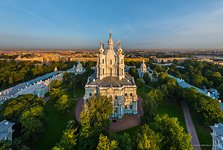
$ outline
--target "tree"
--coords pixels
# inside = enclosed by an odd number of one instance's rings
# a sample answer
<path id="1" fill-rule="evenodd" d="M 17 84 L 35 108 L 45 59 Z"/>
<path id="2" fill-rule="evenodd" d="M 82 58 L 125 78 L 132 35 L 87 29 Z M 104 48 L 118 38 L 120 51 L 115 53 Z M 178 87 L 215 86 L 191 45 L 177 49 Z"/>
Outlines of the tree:
<path id="1" fill-rule="evenodd" d="M 55 88 L 59 88 L 61 86 L 62 82 L 63 81 L 56 79 L 58 80 L 54 80 L 50 83 L 50 87 L 51 89 Z"/>
<path id="2" fill-rule="evenodd" d="M 131 67 L 129 70 L 129 74 L 133 77 L 134 77 L 135 81 L 138 77 L 139 78 L 138 70 L 134 67 Z"/>
<path id="3" fill-rule="evenodd" d="M 65 131 L 64 132 L 61 140 L 60 141 L 59 145 L 65 149 L 68 150 L 73 150 L 77 144 L 77 135 L 78 137 L 77 132 L 77 128 L 75 129 L 68 129 Z"/>
<path id="4" fill-rule="evenodd" d="M 144 99 L 143 104 L 144 116 L 142 117 L 142 121 L 145 123 L 150 121 L 154 116 L 157 108 L 160 103 L 162 102 L 163 98 L 164 94 L 163 96 L 162 90 L 161 92 L 159 89 L 154 89 L 150 91 L 146 95 Z"/>
<path id="5" fill-rule="evenodd" d="M 167 74 L 163 72 L 161 72 L 158 77 L 158 83 L 161 84 L 165 84 L 167 82 L 169 78 Z"/>
<path id="6" fill-rule="evenodd" d="M 11 149 L 12 144 L 11 141 L 0 140 L 0 150 L 7 150 Z"/>
<path id="7" fill-rule="evenodd" d="M 145 82 L 145 84 L 149 84 L 151 81 L 150 77 L 149 76 L 148 72 L 146 72 L 145 74 L 144 72 L 143 78 Z"/>
<path id="8" fill-rule="evenodd" d="M 139 132 L 137 136 L 137 148 L 140 150 L 156 150 L 160 149 L 159 146 L 159 142 L 161 141 L 158 133 L 157 135 L 153 130 L 150 129 L 148 125 L 143 125 L 139 130 Z"/>
<path id="9" fill-rule="evenodd" d="M 223 78 L 220 72 L 213 72 L 212 76 L 211 77 L 212 81 L 213 80 L 215 86 L 219 86 L 219 84 L 223 82 Z"/>
<path id="10" fill-rule="evenodd" d="M 190 143 L 191 136 L 189 134 L 185 133 L 184 128 L 180 126 L 179 121 L 178 123 L 177 118 L 172 118 L 168 117 L 166 114 L 162 116 L 157 115 L 155 118 L 155 122 L 153 124 L 153 128 L 154 128 L 156 132 L 160 133 L 161 136 L 162 134 L 161 141 L 162 145 L 162 149 L 174 149 L 183 150 L 188 149 L 186 150 L 191 150 L 193 149 L 191 144 Z"/>
<path id="11" fill-rule="evenodd" d="M 81 125 L 80 134 L 80 138 L 81 142 L 78 143 L 82 144 L 84 145 L 80 145 L 81 149 L 94 149 L 96 146 L 98 138 L 102 132 L 109 128 L 110 123 L 110 119 L 109 118 L 113 111 L 113 107 L 112 100 L 111 98 L 96 96 L 95 96 L 88 99 L 84 107 L 84 109 L 81 113 L 80 120 Z"/>
<path id="12" fill-rule="evenodd" d="M 66 93 L 62 90 L 64 89 L 61 89 L 60 87 L 58 88 L 52 88 L 50 93 L 50 97 L 55 100 L 59 99 L 63 94 L 64 94 Z"/>
<path id="13" fill-rule="evenodd" d="M 221 84 L 217 87 L 217 88 L 220 95 L 220 99 L 222 99 L 223 101 L 223 83 Z"/>
<path id="14" fill-rule="evenodd" d="M 63 147 L 59 146 L 55 146 L 51 149 L 54 150 L 65 150 Z"/>
<path id="15" fill-rule="evenodd" d="M 34 106 L 43 106 L 44 104 L 44 100 L 41 98 L 37 98 L 37 96 L 30 94 L 26 94 L 28 95 L 22 95 L 14 99 L 9 100 L 9 101 L 4 104 L 3 113 L 4 117 L 15 122 L 18 122 L 21 115 L 23 111 L 30 108 Z"/>
<path id="16" fill-rule="evenodd" d="M 125 133 L 120 135 L 118 134 L 113 135 L 113 139 L 117 141 L 118 141 L 118 148 L 121 150 L 132 150 L 133 148 L 133 142 L 129 134 L 125 132 L 123 132 Z"/>
<path id="17" fill-rule="evenodd" d="M 63 111 L 63 112 L 67 110 L 69 106 L 69 102 L 70 102 L 67 95 L 63 95 L 56 101 L 55 105 L 58 110 Z"/>
<path id="18" fill-rule="evenodd" d="M 97 150 L 115 150 L 117 147 L 118 146 L 117 141 L 114 140 L 110 141 L 108 137 L 103 135 L 104 134 L 100 134 L 99 141 L 97 146 Z"/>
<path id="19" fill-rule="evenodd" d="M 41 106 L 34 106 L 29 109 L 24 111 L 21 116 L 20 122 L 24 128 L 22 130 L 23 134 L 23 138 L 26 140 L 33 140 L 31 139 L 36 138 L 37 134 L 43 131 L 44 127 L 43 126 L 43 120 L 45 116 L 43 107 Z"/>
<path id="20" fill-rule="evenodd" d="M 212 125 L 216 123 L 221 122 L 223 119 L 223 113 L 220 106 L 219 102 L 207 96 L 197 92 L 195 89 L 184 89 L 182 95 L 183 99 L 189 102 L 190 106 L 198 114 L 199 120 L 200 122 L 205 124 L 208 125 Z"/>

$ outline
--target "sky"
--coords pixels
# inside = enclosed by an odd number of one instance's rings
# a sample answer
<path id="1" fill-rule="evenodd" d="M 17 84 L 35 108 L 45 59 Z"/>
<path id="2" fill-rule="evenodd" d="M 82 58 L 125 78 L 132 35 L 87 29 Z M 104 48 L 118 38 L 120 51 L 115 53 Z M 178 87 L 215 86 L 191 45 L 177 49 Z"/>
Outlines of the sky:
<path id="1" fill-rule="evenodd" d="M 121 40 L 122 47 L 138 49 L 159 48 L 223 48 L 223 0 L 0 0 L 0 47 L 7 48 L 94 48 L 98 48 L 101 41 L 107 44 L 109 33 L 112 32 L 114 41 Z"/>

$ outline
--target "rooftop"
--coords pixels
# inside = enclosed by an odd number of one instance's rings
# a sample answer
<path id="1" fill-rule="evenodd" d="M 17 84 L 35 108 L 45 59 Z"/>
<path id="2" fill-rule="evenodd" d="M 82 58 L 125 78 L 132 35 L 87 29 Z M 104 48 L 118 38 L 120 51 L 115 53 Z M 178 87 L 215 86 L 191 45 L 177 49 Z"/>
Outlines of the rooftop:
<path id="1" fill-rule="evenodd" d="M 88 80 L 88 83 L 86 84 L 91 85 L 97 85 L 101 87 L 120 87 L 124 85 L 135 85 L 134 80 L 130 75 L 126 73 L 125 76 L 125 78 L 121 80 L 120 80 L 116 77 L 104 77 L 101 81 L 100 79 L 96 79 L 96 74 L 91 75 Z"/>
<path id="2" fill-rule="evenodd" d="M 4 120 L 0 122 L 0 135 L 9 130 L 7 129 L 11 127 L 15 124 L 6 120 Z"/>
<path id="3" fill-rule="evenodd" d="M 42 80 L 44 80 L 53 76 L 57 75 L 60 72 L 58 71 L 53 71 L 55 72 L 48 73 L 42 76 L 41 76 L 29 81 L 21 83 L 17 85 L 7 89 L 3 91 L 0 91 L 0 96 L 9 96 L 14 95 L 22 89 L 24 89 L 28 87 L 28 86 L 36 83 Z"/>

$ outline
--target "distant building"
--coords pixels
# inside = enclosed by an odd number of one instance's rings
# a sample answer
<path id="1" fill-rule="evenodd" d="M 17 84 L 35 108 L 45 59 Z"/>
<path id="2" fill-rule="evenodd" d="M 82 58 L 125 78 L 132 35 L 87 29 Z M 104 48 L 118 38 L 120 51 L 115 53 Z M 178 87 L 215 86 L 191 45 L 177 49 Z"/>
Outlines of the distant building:
<path id="1" fill-rule="evenodd" d="M 58 71 L 57 66 L 56 68 L 55 66 L 54 71 Z"/>
<path id="2" fill-rule="evenodd" d="M 139 69 L 137 69 L 138 71 L 139 77 L 143 78 L 144 74 L 147 73 L 148 73 L 149 76 L 152 82 L 153 81 L 156 79 L 153 77 L 153 72 L 152 68 L 151 70 L 149 66 L 147 67 L 144 60 L 143 60 L 142 64 L 141 64 Z"/>
<path id="3" fill-rule="evenodd" d="M 8 140 L 12 141 L 12 135 L 14 131 L 12 129 L 12 125 L 13 127 L 14 123 L 12 123 L 6 120 L 4 120 L 0 122 L 0 140 Z"/>
<path id="4" fill-rule="evenodd" d="M 19 56 L 14 60 L 19 61 L 28 61 L 32 62 L 36 61 L 40 62 L 44 62 L 44 58 L 42 57 L 31 57 L 29 58 L 25 57 L 21 58 L 21 56 Z"/>
<path id="5" fill-rule="evenodd" d="M 214 100 L 215 99 L 219 99 L 220 94 L 217 89 L 214 89 L 212 88 L 207 91 L 209 91 L 211 95 L 213 95 Z"/>
<path id="6" fill-rule="evenodd" d="M 85 70 L 80 62 L 79 60 L 76 68 L 76 73 L 79 73 L 77 74 L 82 73 L 85 71 Z"/>
<path id="7" fill-rule="evenodd" d="M 213 125 L 215 126 L 210 126 L 213 131 L 211 134 L 212 138 L 212 143 L 213 147 L 212 145 L 212 150 L 223 150 L 223 125 L 222 123 L 218 123 L 218 124 Z"/>
<path id="8" fill-rule="evenodd" d="M 85 72 L 85 69 L 80 62 L 79 60 L 77 66 L 74 65 L 71 69 L 67 70 L 68 74 L 69 73 L 81 74 Z"/>
<path id="9" fill-rule="evenodd" d="M 140 64 L 140 69 L 138 70 L 139 76 L 139 77 L 143 77 L 144 73 L 148 72 L 147 71 L 147 69 L 144 59 L 143 60 L 143 61 L 141 65 Z"/>
<path id="10" fill-rule="evenodd" d="M 174 61 L 181 61 L 181 62 L 190 59 L 188 58 L 179 57 L 175 57 L 161 58 L 153 57 L 149 59 L 151 59 L 151 60 L 157 63 L 170 63 Z"/>
<path id="11" fill-rule="evenodd" d="M 108 47 L 105 51 L 102 42 L 100 45 L 99 53 L 98 55 L 96 69 L 96 73 L 95 73 L 89 77 L 87 82 L 85 86 L 85 94 L 83 99 L 86 101 L 89 97 L 97 95 L 112 97 L 114 106 L 114 108 L 112 116 L 114 118 L 121 118 L 126 114 L 137 114 L 138 112 L 137 106 L 138 98 L 138 97 L 136 93 L 136 86 L 134 80 L 134 78 L 129 75 L 129 74 L 125 72 L 124 68 L 125 68 L 123 51 L 121 47 L 121 43 L 119 42 L 118 41 L 117 47 L 117 51 L 114 50 L 114 46 L 113 41 L 111 33 L 108 42 Z"/>

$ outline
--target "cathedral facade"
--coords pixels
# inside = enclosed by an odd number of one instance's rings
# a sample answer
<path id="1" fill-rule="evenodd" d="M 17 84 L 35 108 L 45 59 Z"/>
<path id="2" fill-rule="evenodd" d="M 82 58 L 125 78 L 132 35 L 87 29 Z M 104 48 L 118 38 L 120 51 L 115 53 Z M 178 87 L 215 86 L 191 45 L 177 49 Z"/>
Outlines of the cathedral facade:
<path id="1" fill-rule="evenodd" d="M 127 72 L 126 74 L 124 68 L 125 68 L 123 51 L 121 47 L 121 43 L 119 41 L 117 44 L 117 50 L 114 49 L 114 45 L 111 33 L 108 42 L 107 48 L 106 50 L 101 42 L 100 46 L 97 59 L 96 72 L 88 78 L 88 80 L 85 86 L 85 94 L 83 99 L 86 101 L 89 97 L 94 96 L 104 96 L 111 97 L 113 101 L 114 107 L 112 118 L 122 118 L 124 114 L 137 114 L 138 112 L 137 105 L 138 97 L 136 93 L 136 85 L 133 77 L 131 77 Z"/>

